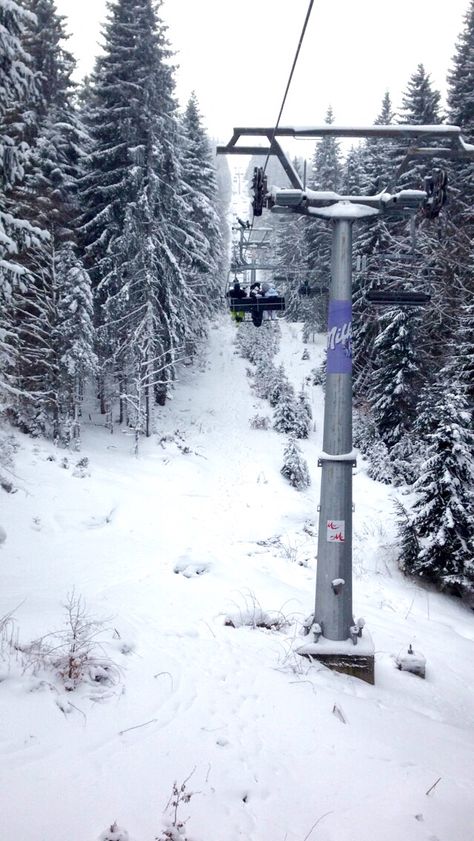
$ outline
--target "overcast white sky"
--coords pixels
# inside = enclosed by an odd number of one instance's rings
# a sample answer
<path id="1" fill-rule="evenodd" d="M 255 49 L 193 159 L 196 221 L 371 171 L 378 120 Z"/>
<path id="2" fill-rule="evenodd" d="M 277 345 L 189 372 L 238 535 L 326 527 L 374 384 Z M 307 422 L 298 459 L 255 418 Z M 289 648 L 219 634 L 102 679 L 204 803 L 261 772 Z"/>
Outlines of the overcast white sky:
<path id="1" fill-rule="evenodd" d="M 389 89 L 395 107 L 400 103 L 401 94 L 418 63 L 423 63 L 444 96 L 446 76 L 470 0 L 315 0 L 309 26 L 280 125 L 317 125 L 323 122 L 328 105 L 332 104 L 337 124 L 371 125 L 378 112 L 385 90 Z M 177 94 L 181 104 L 185 104 L 191 91 L 196 91 L 205 123 L 211 136 L 224 142 L 230 139 L 233 126 L 273 126 L 276 120 L 307 9 L 310 0 L 164 0 L 159 14 L 167 24 L 170 43 L 177 54 Z M 106 12 L 106 0 L 56 0 L 58 10 L 68 18 L 71 35 L 69 47 L 78 60 L 80 75 L 91 71 L 100 40 L 100 27 Z"/>

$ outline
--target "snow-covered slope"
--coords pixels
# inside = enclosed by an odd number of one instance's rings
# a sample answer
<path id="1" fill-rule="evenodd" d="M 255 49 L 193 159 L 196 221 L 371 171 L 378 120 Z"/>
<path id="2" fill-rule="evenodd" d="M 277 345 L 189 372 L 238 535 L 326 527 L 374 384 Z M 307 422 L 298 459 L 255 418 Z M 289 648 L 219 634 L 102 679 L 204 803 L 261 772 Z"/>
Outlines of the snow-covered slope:
<path id="1" fill-rule="evenodd" d="M 16 434 L 15 494 L 2 494 L 0 520 L 8 535 L 0 551 L 0 617 L 17 608 L 4 629 L 0 665 L 0 839 L 9 841 L 93 841 L 116 819 L 134 841 L 154 841 L 174 812 L 164 812 L 175 780 L 193 796 L 177 809 L 188 841 L 379 841 L 470 841 L 474 836 L 473 614 L 456 601 L 419 587 L 397 572 L 391 489 L 368 480 L 361 461 L 355 477 L 354 610 L 365 618 L 376 647 L 376 686 L 311 665 L 292 652 L 300 621 L 311 611 L 314 599 L 318 482 L 317 456 L 321 447 L 322 395 L 319 387 L 308 386 L 317 430 L 302 445 L 313 483 L 307 492 L 295 492 L 280 475 L 285 438 L 274 431 L 251 430 L 248 421 L 255 413 L 272 415 L 269 404 L 254 397 L 246 363 L 233 349 L 234 326 L 226 320 L 214 327 L 209 348 L 198 369 L 186 369 L 173 398 L 161 413 L 159 435 L 142 443 L 138 459 L 132 455 L 132 438 L 118 431 L 113 435 L 92 422 L 84 430 L 82 454 L 68 454 Z M 46 638 L 42 655 L 27 648 L 32 639 L 65 629 L 64 601 L 84 599 L 90 619 L 102 621 L 93 655 L 108 664 L 110 680 L 99 671 L 69 693 L 48 665 L 64 646 L 65 636 Z M 298 327 L 284 324 L 279 358 L 297 389 L 322 357 L 323 337 L 304 362 Z M 393 658 L 411 644 L 428 658 L 426 681 L 396 669 Z M 275 630 L 225 625 L 225 617 L 257 617 L 260 609 L 279 622 Z M 85 455 L 90 465 L 75 472 L 75 463 Z M 19 638 L 15 654 L 8 642 Z"/>

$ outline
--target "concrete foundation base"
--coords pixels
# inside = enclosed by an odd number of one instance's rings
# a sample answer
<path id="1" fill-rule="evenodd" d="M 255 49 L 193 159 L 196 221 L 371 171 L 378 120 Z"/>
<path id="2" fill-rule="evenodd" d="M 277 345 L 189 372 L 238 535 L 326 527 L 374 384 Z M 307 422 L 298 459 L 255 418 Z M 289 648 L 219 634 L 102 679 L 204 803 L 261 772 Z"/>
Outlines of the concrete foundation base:
<path id="1" fill-rule="evenodd" d="M 298 653 L 311 659 L 317 660 L 327 667 L 335 671 L 353 676 L 373 685 L 375 682 L 375 660 L 373 656 L 357 656 L 336 654 L 332 655 L 328 654 L 309 654 L 299 651 Z"/>
<path id="2" fill-rule="evenodd" d="M 333 641 L 322 637 L 316 642 L 309 642 L 296 648 L 296 653 L 309 659 L 319 661 L 327 667 L 335 671 L 353 676 L 373 685 L 375 681 L 375 665 L 374 648 L 369 634 L 364 629 L 364 635 L 357 645 L 353 644 L 351 640 Z"/>

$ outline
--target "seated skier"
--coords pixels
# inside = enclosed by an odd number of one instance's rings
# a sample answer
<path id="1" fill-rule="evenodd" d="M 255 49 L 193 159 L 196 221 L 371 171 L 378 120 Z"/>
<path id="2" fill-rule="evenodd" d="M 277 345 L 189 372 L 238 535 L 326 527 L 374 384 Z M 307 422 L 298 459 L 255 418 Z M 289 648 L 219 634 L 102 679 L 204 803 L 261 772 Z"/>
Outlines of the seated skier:
<path id="1" fill-rule="evenodd" d="M 279 295 L 278 291 L 272 283 L 264 282 L 262 285 L 262 295 L 267 299 L 278 299 Z M 276 319 L 276 313 L 272 311 L 265 311 L 264 315 L 265 319 L 270 320 Z"/>
<path id="2" fill-rule="evenodd" d="M 232 288 L 227 291 L 226 295 L 230 300 L 231 305 L 235 302 L 242 299 L 247 297 L 245 290 L 241 288 L 239 280 L 235 280 Z M 245 314 L 243 311 L 238 311 L 232 310 L 232 316 L 236 323 L 239 324 L 244 320 Z"/>

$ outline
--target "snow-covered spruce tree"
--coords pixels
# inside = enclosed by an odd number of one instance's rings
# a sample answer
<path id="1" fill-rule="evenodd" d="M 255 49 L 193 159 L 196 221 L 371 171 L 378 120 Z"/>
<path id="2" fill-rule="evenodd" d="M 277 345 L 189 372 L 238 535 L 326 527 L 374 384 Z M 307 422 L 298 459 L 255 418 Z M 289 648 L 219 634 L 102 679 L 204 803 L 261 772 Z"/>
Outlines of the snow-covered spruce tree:
<path id="1" fill-rule="evenodd" d="M 395 247 L 395 261 L 389 278 L 399 288 L 407 290 L 429 291 L 433 298 L 432 302 L 423 308 L 423 312 L 416 325 L 418 357 L 418 364 L 424 380 L 430 376 L 434 369 L 439 367 L 436 357 L 440 352 L 444 338 L 448 336 L 447 324 L 449 320 L 441 316 L 447 305 L 446 295 L 447 265 L 443 268 L 441 263 L 447 256 L 441 246 L 444 227 L 446 223 L 444 211 L 441 217 L 436 220 L 428 220 L 420 209 L 412 218 L 405 217 L 395 223 L 394 229 Z M 440 105 L 440 92 L 434 88 L 429 75 L 421 63 L 410 78 L 404 93 L 398 119 L 398 123 L 416 125 L 441 123 L 443 117 Z M 409 161 L 405 170 L 398 178 L 398 189 L 423 189 L 425 177 L 436 167 L 446 166 L 443 160 L 420 161 Z M 411 142 L 407 141 L 398 141 L 401 156 L 405 154 Z M 443 338 L 439 341 L 440 330 Z M 448 299 L 453 294 L 450 289 Z"/>
<path id="2" fill-rule="evenodd" d="M 430 125 L 441 123 L 440 101 L 441 97 L 439 91 L 433 88 L 430 76 L 421 62 L 410 78 L 402 97 L 402 106 L 399 110 L 399 122 L 403 124 Z M 414 176 L 410 176 L 411 181 Z"/>
<path id="3" fill-rule="evenodd" d="M 470 413 L 467 409 L 465 396 L 455 383 L 452 387 L 438 389 L 435 407 L 437 425 L 435 429 L 427 435 L 428 446 L 425 460 L 421 467 L 421 475 L 413 487 L 417 495 L 409 521 L 405 527 L 415 535 L 420 547 L 416 557 L 411 549 L 404 554 L 403 546 L 399 564 L 405 572 L 433 581 L 442 589 L 466 598 L 474 605 L 474 527 L 471 515 L 473 504 L 474 465 L 473 461 L 474 441 Z M 413 547 L 413 535 L 407 545 Z"/>
<path id="4" fill-rule="evenodd" d="M 419 475 L 421 460 L 420 446 L 412 432 L 403 436 L 390 450 L 389 456 L 390 464 L 394 485 L 411 485 L 415 482 Z"/>
<path id="5" fill-rule="evenodd" d="M 365 151 L 365 147 L 361 145 L 350 149 L 343 163 L 341 178 L 341 194 L 346 195 L 354 196 L 366 194 Z M 360 235 L 363 230 L 367 220 L 360 225 L 354 225 L 352 233 L 353 241 L 353 250 L 356 255 L 359 255 L 358 243 Z"/>
<path id="6" fill-rule="evenodd" d="M 420 545 L 415 531 L 412 525 L 412 519 L 410 511 L 398 500 L 394 498 L 394 505 L 397 516 L 397 528 L 399 543 L 399 562 L 402 569 L 410 569 L 416 561 L 420 550 Z"/>
<path id="7" fill-rule="evenodd" d="M 254 381 L 254 391 L 257 396 L 263 399 L 268 399 L 272 388 L 272 383 L 276 380 L 277 376 L 276 369 L 271 359 L 271 358 L 262 357 L 257 361 L 255 370 Z"/>
<path id="8" fill-rule="evenodd" d="M 269 372 L 268 381 L 269 379 L 268 398 L 269 402 L 272 407 L 276 407 L 280 401 L 286 398 L 294 399 L 294 391 L 293 387 L 289 381 L 282 362 L 278 368 L 272 368 Z"/>
<path id="9" fill-rule="evenodd" d="M 31 115 L 27 133 L 31 149 L 23 181 L 14 188 L 10 197 L 11 204 L 25 216 L 39 223 L 49 236 L 42 242 L 34 242 L 22 253 L 22 262 L 31 277 L 27 291 L 19 291 L 15 299 L 21 350 L 18 367 L 18 374 L 22 388 L 16 408 L 17 423 L 30 432 L 48 432 L 52 427 L 55 438 L 67 441 L 70 435 L 69 411 L 58 408 L 75 405 L 75 436 L 79 430 L 79 407 L 77 401 L 88 365 L 84 366 L 80 376 L 81 384 L 72 387 L 75 394 L 67 394 L 68 377 L 62 372 L 61 321 L 64 308 L 61 303 L 64 293 L 71 307 L 69 267 L 63 272 L 64 262 L 59 255 L 64 248 L 80 273 L 82 286 L 90 282 L 77 257 L 72 257 L 78 211 L 76 199 L 79 160 L 84 133 L 73 107 L 74 86 L 71 80 L 74 64 L 73 57 L 62 47 L 65 39 L 63 20 L 57 13 L 53 0 L 28 0 L 27 4 L 34 16 L 23 32 L 23 42 L 31 57 L 31 64 L 36 80 L 36 91 L 26 104 Z M 89 341 L 89 356 L 93 356 L 93 333 L 89 329 L 77 339 L 82 343 Z M 78 290 L 79 299 L 84 292 Z M 62 429 L 63 420 L 67 428 Z"/>
<path id="10" fill-rule="evenodd" d="M 404 310 L 396 307 L 381 311 L 366 302 L 366 290 L 377 287 L 409 290 L 418 267 L 407 261 L 412 249 L 408 223 L 403 219 L 378 219 L 373 223 L 369 223 L 359 237 L 358 246 L 361 256 L 367 259 L 367 270 L 359 273 L 356 279 L 354 313 L 355 382 L 354 389 L 358 400 L 369 400 L 380 435 L 389 449 L 404 439 L 407 445 L 395 455 L 400 465 L 409 459 L 410 444 L 406 436 L 414 416 L 422 374 L 423 322 L 418 312 Z M 420 65 L 410 80 L 403 101 L 401 122 L 420 124 L 427 120 L 431 123 L 439 122 L 439 94 L 431 88 L 429 77 Z M 366 166 L 368 191 L 372 185 L 381 188 L 375 172 L 379 166 L 383 177 L 389 179 L 404 152 L 403 143 L 386 147 L 387 159 L 381 161 L 375 142 L 366 143 Z M 402 177 L 404 187 L 420 187 L 421 175 L 417 164 Z M 386 94 L 377 123 L 390 123 L 393 119 L 390 100 Z"/>
<path id="11" fill-rule="evenodd" d="M 273 428 L 277 431 L 282 433 L 294 435 L 296 437 L 308 437 L 299 434 L 302 428 L 300 417 L 299 408 L 293 393 L 286 389 L 280 396 L 274 412 L 274 417 Z"/>
<path id="12" fill-rule="evenodd" d="M 470 1 L 464 18 L 463 28 L 457 41 L 451 69 L 448 75 L 448 121 L 462 127 L 463 135 L 471 144 L 474 140 L 474 104 L 472 93 L 474 82 L 474 0 Z M 450 166 L 450 191 L 449 216 L 461 227 L 471 227 L 474 223 L 472 210 L 474 190 L 474 161 L 458 162 Z"/>
<path id="13" fill-rule="evenodd" d="M 166 27 L 157 15 L 152 0 L 117 0 L 110 8 L 104 31 L 104 52 L 98 59 L 90 81 L 90 94 L 85 111 L 92 142 L 81 190 L 86 209 L 82 229 L 82 242 L 92 278 L 99 321 L 101 361 L 120 398 L 120 420 L 130 419 L 135 428 L 138 418 L 145 434 L 151 434 L 153 406 L 165 402 L 174 377 L 177 358 L 183 351 L 187 337 L 195 334 L 196 309 L 192 291 L 187 284 L 185 272 L 194 261 L 202 261 L 202 250 L 196 248 L 188 226 L 191 210 L 185 199 L 179 156 L 180 138 L 174 90 L 173 70 L 168 61 L 170 54 L 166 39 Z"/>
<path id="14" fill-rule="evenodd" d="M 361 184 L 364 194 L 374 195 L 384 190 L 393 179 L 394 166 L 399 156 L 395 143 L 393 139 L 367 138 L 364 142 L 361 152 L 362 173 L 361 178 Z M 374 121 L 374 125 L 390 125 L 396 120 L 390 94 L 387 90 L 383 97 L 379 112 Z"/>
<path id="15" fill-rule="evenodd" d="M 353 294 L 353 350 L 354 394 L 356 402 L 365 402 L 368 396 L 369 386 L 372 380 L 374 366 L 377 355 L 375 348 L 375 342 L 380 330 L 380 319 L 384 311 L 367 300 L 367 292 L 380 287 L 384 288 L 390 284 L 385 276 L 388 270 L 387 255 L 393 242 L 386 219 L 378 218 L 375 222 L 369 221 L 363 224 L 368 226 L 360 231 L 358 247 L 362 248 L 359 257 L 361 261 L 359 270 L 354 273 Z"/>
<path id="16" fill-rule="evenodd" d="M 399 442 L 403 436 L 411 431 L 414 418 L 418 391 L 420 386 L 420 378 L 417 360 L 414 334 L 417 326 L 417 318 L 411 311 L 398 308 L 389 308 L 380 317 L 380 331 L 374 343 L 375 362 L 373 366 L 368 395 L 369 401 L 379 434 L 389 449 Z"/>
<path id="17" fill-rule="evenodd" d="M 359 268 L 354 275 L 353 292 L 353 303 L 354 393 L 357 400 L 364 400 L 367 395 L 367 385 L 371 378 L 374 350 L 373 344 L 378 332 L 378 322 L 379 310 L 368 304 L 365 296 L 367 291 L 380 286 L 387 287 L 391 260 L 389 256 L 393 251 L 394 241 L 392 232 L 393 220 L 379 216 L 372 220 L 366 220 L 356 229 L 355 246 L 355 255 Z M 395 158 L 396 152 L 392 141 L 378 138 L 367 138 L 360 151 L 358 180 L 363 194 L 372 195 L 384 189 L 389 184 L 396 166 Z M 375 120 L 375 125 L 388 125 L 393 122 L 394 116 L 390 97 L 387 91 L 383 98 L 380 111 Z"/>
<path id="18" fill-rule="evenodd" d="M 290 436 L 285 447 L 283 456 L 284 462 L 280 472 L 289 482 L 292 486 L 298 490 L 306 489 L 311 483 L 307 462 L 303 457 L 300 449 L 295 441 L 294 437 Z"/>
<path id="19" fill-rule="evenodd" d="M 341 191 L 343 195 L 361 195 L 364 193 L 365 181 L 365 172 L 364 168 L 365 158 L 365 154 L 364 147 L 360 146 L 358 147 L 352 147 L 349 151 L 342 167 L 341 180 Z"/>
<path id="20" fill-rule="evenodd" d="M 289 321 L 299 321 L 304 319 L 304 311 L 307 301 L 300 294 L 300 287 L 306 278 L 310 277 L 307 271 L 307 242 L 305 234 L 305 226 L 306 220 L 300 215 L 291 216 L 275 217 L 276 252 L 278 265 L 277 274 L 285 280 L 279 282 L 279 288 L 284 284 L 285 306 L 285 319 Z M 302 161 L 295 159 L 292 164 L 302 178 L 304 165 Z"/>
<path id="21" fill-rule="evenodd" d="M 231 226 L 229 218 L 229 210 L 232 198 L 232 177 L 227 157 L 223 155 L 218 155 L 215 162 L 216 170 L 216 183 L 217 187 L 216 204 L 216 211 L 218 215 L 221 240 L 222 246 L 220 271 L 221 269 L 221 281 L 220 292 L 222 297 L 225 291 L 225 280 L 227 277 L 230 266 L 231 240 L 232 236 Z"/>
<path id="22" fill-rule="evenodd" d="M 367 405 L 355 410 L 353 414 L 353 444 L 366 458 L 370 462 L 367 471 L 370 478 L 390 485 L 393 480 L 393 467 L 390 461 L 387 447 L 380 437 L 375 422 Z"/>
<path id="23" fill-rule="evenodd" d="M 302 340 L 305 344 L 310 342 L 314 343 L 317 334 L 325 330 L 325 312 L 327 296 L 325 292 L 321 291 L 319 295 L 312 298 L 306 298 L 302 306 L 303 325 L 302 332 Z"/>
<path id="24" fill-rule="evenodd" d="M 297 397 L 297 406 L 298 410 L 297 419 L 298 420 L 296 437 L 301 439 L 309 436 L 311 429 L 312 417 L 312 411 L 307 394 L 303 387 L 302 387 Z"/>
<path id="25" fill-rule="evenodd" d="M 472 327 L 472 303 L 474 299 L 474 283 L 472 245 L 474 238 L 474 161 L 450 162 L 448 202 L 445 211 L 450 224 L 442 241 L 446 248 L 447 259 L 444 264 L 448 266 L 444 288 L 446 292 L 441 310 L 442 315 L 447 314 L 443 326 L 451 341 L 462 341 L 463 352 L 458 355 L 463 371 L 463 381 L 469 383 L 469 358 L 472 372 L 473 336 L 468 324 Z M 474 101 L 472 95 L 474 80 L 474 0 L 470 1 L 464 18 L 463 27 L 457 42 L 451 70 L 448 76 L 448 121 L 462 127 L 463 135 L 470 143 L 474 143 Z M 470 382 L 471 408 L 473 404 L 472 377 Z"/>
<path id="26" fill-rule="evenodd" d="M 393 469 L 390 461 L 388 448 L 382 439 L 377 435 L 373 441 L 372 445 L 367 454 L 370 461 L 367 471 L 367 475 L 372 479 L 386 484 L 391 484 L 393 480 Z"/>
<path id="27" fill-rule="evenodd" d="M 26 270 L 19 261 L 18 256 L 23 247 L 42 236 L 40 231 L 11 206 L 9 199 L 13 187 L 23 178 L 25 165 L 29 151 L 27 143 L 20 135 L 20 131 L 25 134 L 29 117 L 25 104 L 36 87 L 29 56 L 22 44 L 24 28 L 34 20 L 24 5 L 11 0 L 0 0 L 0 232 L 0 391 L 3 405 L 8 411 L 19 388 L 16 369 L 19 345 L 14 299 L 19 289 L 25 291 L 29 281 Z"/>
<path id="28" fill-rule="evenodd" d="M 80 445 L 80 426 L 81 408 L 85 379 L 97 373 L 97 358 L 94 351 L 93 305 L 90 279 L 71 244 L 65 244 L 58 252 L 56 257 L 57 275 L 61 280 L 61 294 L 58 301 L 58 318 L 55 334 L 59 357 L 58 366 L 58 399 L 55 408 L 56 435 L 66 444 L 73 440 L 76 450 Z"/>
<path id="29" fill-rule="evenodd" d="M 239 330 L 236 337 L 235 344 L 241 356 L 247 359 L 254 364 L 258 364 L 262 361 L 266 362 L 272 359 L 278 349 L 281 333 L 279 324 L 277 322 L 269 321 L 263 323 L 262 327 L 254 329 L 249 326 L 249 330 Z"/>
<path id="30" fill-rule="evenodd" d="M 196 312 L 196 329 L 205 329 L 208 316 L 212 315 L 222 303 L 221 281 L 223 262 L 223 245 L 219 217 L 217 211 L 217 189 L 216 170 L 208 138 L 203 128 L 197 98 L 193 92 L 181 121 L 182 134 L 181 141 L 182 146 L 181 153 L 183 192 L 189 211 L 187 230 L 183 230 L 184 236 L 189 236 L 189 231 L 194 239 L 194 248 L 189 254 L 190 264 L 187 270 L 187 284 L 191 288 Z"/>
<path id="31" fill-rule="evenodd" d="M 471 303 L 461 307 L 458 316 L 458 321 L 457 332 L 455 336 L 455 343 L 458 348 L 458 352 L 456 360 L 457 368 L 457 376 L 459 384 L 466 396 L 468 405 L 474 413 L 474 302 L 471 296 Z"/>
<path id="32" fill-rule="evenodd" d="M 320 385 L 324 393 L 326 389 L 327 363 L 327 350 L 325 347 L 323 354 L 323 358 L 320 364 L 311 369 L 311 383 L 314 385 Z"/>

